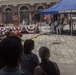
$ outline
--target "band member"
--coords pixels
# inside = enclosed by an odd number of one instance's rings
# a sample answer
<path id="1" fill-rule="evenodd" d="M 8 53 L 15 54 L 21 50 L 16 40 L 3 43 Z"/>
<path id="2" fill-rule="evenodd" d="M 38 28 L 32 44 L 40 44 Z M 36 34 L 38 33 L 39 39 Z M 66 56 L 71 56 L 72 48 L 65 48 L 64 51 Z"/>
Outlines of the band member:
<path id="1" fill-rule="evenodd" d="M 19 18 L 16 12 L 13 16 L 13 24 L 15 28 L 18 28 L 19 24 Z"/>

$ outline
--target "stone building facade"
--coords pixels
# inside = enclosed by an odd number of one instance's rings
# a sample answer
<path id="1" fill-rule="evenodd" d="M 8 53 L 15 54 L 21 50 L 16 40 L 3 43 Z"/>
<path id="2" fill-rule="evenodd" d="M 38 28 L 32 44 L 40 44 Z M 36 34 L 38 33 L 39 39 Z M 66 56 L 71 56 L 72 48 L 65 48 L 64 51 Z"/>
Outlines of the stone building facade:
<path id="1" fill-rule="evenodd" d="M 22 22 L 23 19 L 26 18 L 30 20 L 31 20 L 33 15 L 34 17 L 37 12 L 38 15 L 39 11 L 40 11 L 48 8 L 52 6 L 61 0 L 2 0 L 0 3 L 0 16 L 1 14 L 0 18 L 0 22 L 7 23 L 8 24 L 13 22 L 13 21 L 12 17 L 14 13 L 17 13 L 19 17 L 19 21 Z M 40 15 L 41 22 L 43 19 L 43 15 Z"/>

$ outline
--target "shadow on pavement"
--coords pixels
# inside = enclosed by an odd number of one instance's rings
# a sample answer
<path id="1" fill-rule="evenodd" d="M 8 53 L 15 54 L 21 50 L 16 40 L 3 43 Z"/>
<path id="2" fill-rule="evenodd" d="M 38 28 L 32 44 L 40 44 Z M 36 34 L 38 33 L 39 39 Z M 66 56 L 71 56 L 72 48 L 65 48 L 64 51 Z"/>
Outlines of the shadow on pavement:
<path id="1" fill-rule="evenodd" d="M 71 36 L 71 31 L 69 30 L 63 30 L 62 33 L 62 35 L 67 35 Z M 73 30 L 72 36 L 76 36 L 76 30 Z"/>

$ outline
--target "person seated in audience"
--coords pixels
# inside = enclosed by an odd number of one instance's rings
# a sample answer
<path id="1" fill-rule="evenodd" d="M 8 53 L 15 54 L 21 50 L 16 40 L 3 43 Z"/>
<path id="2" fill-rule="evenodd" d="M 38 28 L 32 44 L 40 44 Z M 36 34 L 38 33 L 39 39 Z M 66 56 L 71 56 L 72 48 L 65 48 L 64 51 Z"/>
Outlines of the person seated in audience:
<path id="1" fill-rule="evenodd" d="M 4 34 L 6 37 L 13 36 L 15 34 L 11 31 L 13 30 L 9 28 L 7 28 Z"/>
<path id="2" fill-rule="evenodd" d="M 0 46 L 0 57 L 1 55 L 0 59 L 1 57 L 3 64 L 4 62 L 4 66 L 0 71 L 0 75 L 25 75 L 24 72 L 21 71 L 20 67 L 23 56 L 23 46 L 22 46 L 20 38 L 19 38 L 16 36 L 10 36 L 6 38 L 1 41 Z"/>
<path id="3" fill-rule="evenodd" d="M 16 32 L 14 32 L 16 36 L 20 38 L 21 36 L 22 38 L 22 35 L 19 31 L 17 27 L 15 31 Z"/>
<path id="4" fill-rule="evenodd" d="M 34 71 L 34 68 L 39 64 L 39 60 L 36 54 L 35 54 L 31 51 L 34 49 L 34 45 L 35 45 L 33 40 L 29 39 L 27 39 L 24 43 L 24 55 L 21 67 L 23 72 L 25 72 L 26 75 L 33 75 Z"/>
<path id="5" fill-rule="evenodd" d="M 60 72 L 58 67 L 56 63 L 49 60 L 50 54 L 50 50 L 46 47 L 41 47 L 39 50 L 39 55 L 41 59 L 41 63 L 37 66 L 35 67 L 34 71 L 34 75 L 60 75 Z"/>
<path id="6" fill-rule="evenodd" d="M 7 27 L 4 33 L 4 34 L 6 37 L 10 36 L 10 29 L 8 28 Z"/>

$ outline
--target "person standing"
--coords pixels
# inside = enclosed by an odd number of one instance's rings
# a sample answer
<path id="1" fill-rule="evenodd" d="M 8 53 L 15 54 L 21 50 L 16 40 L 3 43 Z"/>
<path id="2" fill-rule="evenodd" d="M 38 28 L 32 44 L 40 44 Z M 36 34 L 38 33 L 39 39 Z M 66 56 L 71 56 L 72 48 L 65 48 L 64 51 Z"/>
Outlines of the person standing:
<path id="1" fill-rule="evenodd" d="M 0 46 L 0 59 L 1 57 L 3 64 L 4 62 L 4 66 L 0 71 L 0 75 L 25 75 L 24 72 L 21 71 L 20 66 L 22 61 L 23 55 L 23 46 L 22 46 L 20 38 L 19 38 L 16 36 L 10 36 L 6 38 L 1 41 Z"/>
<path id="2" fill-rule="evenodd" d="M 57 34 L 61 34 L 61 26 L 59 18 L 56 22 L 56 32 Z"/>
<path id="3" fill-rule="evenodd" d="M 51 35 L 54 31 L 54 21 L 52 17 L 49 24 L 50 28 L 50 33 Z"/>
<path id="4" fill-rule="evenodd" d="M 48 23 L 47 16 L 46 14 L 44 17 L 45 26 L 46 28 L 45 27 L 46 30 L 46 34 L 48 31 L 48 25 L 49 27 Z"/>
<path id="5" fill-rule="evenodd" d="M 23 19 L 22 22 L 23 25 L 27 24 L 25 23 L 25 19 Z"/>
<path id="6" fill-rule="evenodd" d="M 13 16 L 13 24 L 15 28 L 18 28 L 19 24 L 19 18 L 16 12 Z"/>
<path id="7" fill-rule="evenodd" d="M 41 47 L 39 50 L 39 55 L 41 59 L 41 63 L 37 66 L 35 67 L 34 71 L 34 75 L 60 75 L 60 72 L 57 64 L 55 63 L 57 62 L 53 62 L 49 60 L 50 54 L 50 50 L 46 47 Z"/>
<path id="8" fill-rule="evenodd" d="M 39 60 L 36 54 L 35 54 L 31 51 L 34 49 L 34 45 L 35 45 L 33 40 L 29 39 L 27 39 L 24 43 L 24 55 L 21 67 L 22 71 L 25 72 L 26 75 L 33 75 L 34 71 L 34 68 L 39 64 Z"/>

